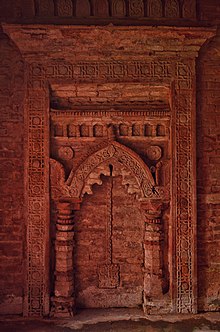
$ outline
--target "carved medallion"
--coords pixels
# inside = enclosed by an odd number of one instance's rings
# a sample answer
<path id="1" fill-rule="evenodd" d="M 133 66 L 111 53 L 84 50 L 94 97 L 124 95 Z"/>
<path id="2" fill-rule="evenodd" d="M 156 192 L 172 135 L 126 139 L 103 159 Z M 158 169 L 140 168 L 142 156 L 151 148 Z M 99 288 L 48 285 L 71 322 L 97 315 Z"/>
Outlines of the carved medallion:
<path id="1" fill-rule="evenodd" d="M 117 288 L 119 285 L 119 275 L 120 271 L 119 266 L 118 264 L 103 264 L 105 265 L 100 265 L 98 268 L 98 272 L 99 288 Z"/>
<path id="2" fill-rule="evenodd" d="M 151 160 L 152 160 L 156 161 L 160 159 L 162 155 L 162 151 L 160 147 L 158 146 L 150 146 L 147 150 L 147 157 Z"/>
<path id="3" fill-rule="evenodd" d="M 58 152 L 60 158 L 66 160 L 71 160 L 73 158 L 74 154 L 74 152 L 72 148 L 70 147 L 64 146 L 60 148 Z"/>

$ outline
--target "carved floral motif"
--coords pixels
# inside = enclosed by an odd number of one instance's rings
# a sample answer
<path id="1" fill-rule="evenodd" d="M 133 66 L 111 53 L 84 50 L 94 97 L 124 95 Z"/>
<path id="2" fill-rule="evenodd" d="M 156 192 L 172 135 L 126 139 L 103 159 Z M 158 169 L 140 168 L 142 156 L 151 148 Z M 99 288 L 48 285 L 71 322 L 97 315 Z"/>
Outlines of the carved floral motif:
<path id="1" fill-rule="evenodd" d="M 74 152 L 72 148 L 67 146 L 64 146 L 60 147 L 60 148 L 58 152 L 60 158 L 66 160 L 71 160 L 73 158 L 74 154 Z"/>
<path id="2" fill-rule="evenodd" d="M 156 160 L 156 161 L 160 159 L 162 155 L 162 151 L 160 147 L 158 146 L 150 146 L 147 150 L 147 155 L 150 160 Z"/>

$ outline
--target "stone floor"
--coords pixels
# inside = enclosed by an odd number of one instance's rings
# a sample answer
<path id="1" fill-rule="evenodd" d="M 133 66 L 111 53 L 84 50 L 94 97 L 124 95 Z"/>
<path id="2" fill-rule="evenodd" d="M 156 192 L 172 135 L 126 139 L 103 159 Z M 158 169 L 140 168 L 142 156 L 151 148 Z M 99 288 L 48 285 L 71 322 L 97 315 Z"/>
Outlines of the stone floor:
<path id="1" fill-rule="evenodd" d="M 0 317 L 0 332 L 68 332 L 72 331 L 91 332 L 197 332 L 220 331 L 220 313 L 207 313 L 194 316 L 190 315 L 180 316 L 176 315 L 156 316 L 143 316 L 142 310 L 130 309 L 108 309 L 104 310 L 84 310 L 80 312 L 72 319 L 46 319 L 42 320 L 24 319 L 20 317 Z"/>

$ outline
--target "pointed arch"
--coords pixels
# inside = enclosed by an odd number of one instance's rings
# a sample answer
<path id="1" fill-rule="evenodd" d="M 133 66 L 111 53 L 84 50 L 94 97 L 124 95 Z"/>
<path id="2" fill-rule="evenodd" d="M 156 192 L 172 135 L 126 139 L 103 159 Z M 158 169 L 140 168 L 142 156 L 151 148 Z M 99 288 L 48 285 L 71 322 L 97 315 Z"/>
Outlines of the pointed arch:
<path id="1" fill-rule="evenodd" d="M 105 147 L 89 156 L 78 168 L 77 170 L 72 170 L 65 184 L 71 197 L 81 198 L 85 192 L 85 187 L 88 187 L 88 181 L 91 185 L 91 179 L 90 174 L 95 171 L 95 173 L 101 173 L 102 168 L 100 166 L 105 163 L 104 169 L 106 169 L 106 163 L 117 162 L 117 165 L 122 165 L 121 169 L 129 170 L 130 174 L 135 180 L 136 186 L 138 186 L 140 194 L 140 198 L 153 198 L 155 194 L 153 189 L 155 185 L 155 182 L 151 173 L 147 165 L 143 161 L 135 152 L 121 144 L 117 142 L 112 142 Z M 98 179 L 100 174 L 97 174 L 97 179 Z M 92 183 L 98 183 L 96 180 Z"/>

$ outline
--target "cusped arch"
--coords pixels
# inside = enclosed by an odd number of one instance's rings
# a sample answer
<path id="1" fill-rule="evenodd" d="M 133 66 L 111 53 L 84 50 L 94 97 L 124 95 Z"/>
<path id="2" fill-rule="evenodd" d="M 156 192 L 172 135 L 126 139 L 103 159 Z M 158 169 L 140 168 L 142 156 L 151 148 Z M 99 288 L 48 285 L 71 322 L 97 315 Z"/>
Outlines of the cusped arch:
<path id="1" fill-rule="evenodd" d="M 72 170 L 65 184 L 70 196 L 74 198 L 82 198 L 85 192 L 91 193 L 89 188 L 95 183 L 101 184 L 100 175 L 102 174 L 107 175 L 107 165 L 112 164 L 116 166 L 116 175 L 118 175 L 121 170 L 122 181 L 129 186 L 132 193 L 138 193 L 139 198 L 153 198 L 156 194 L 154 191 L 155 183 L 154 179 L 148 167 L 138 155 L 132 150 L 117 142 L 111 142 L 110 144 L 89 156 L 78 168 L 77 170 Z M 126 174 L 126 170 L 129 171 L 130 177 L 134 179 L 129 181 L 125 178 Z"/>

